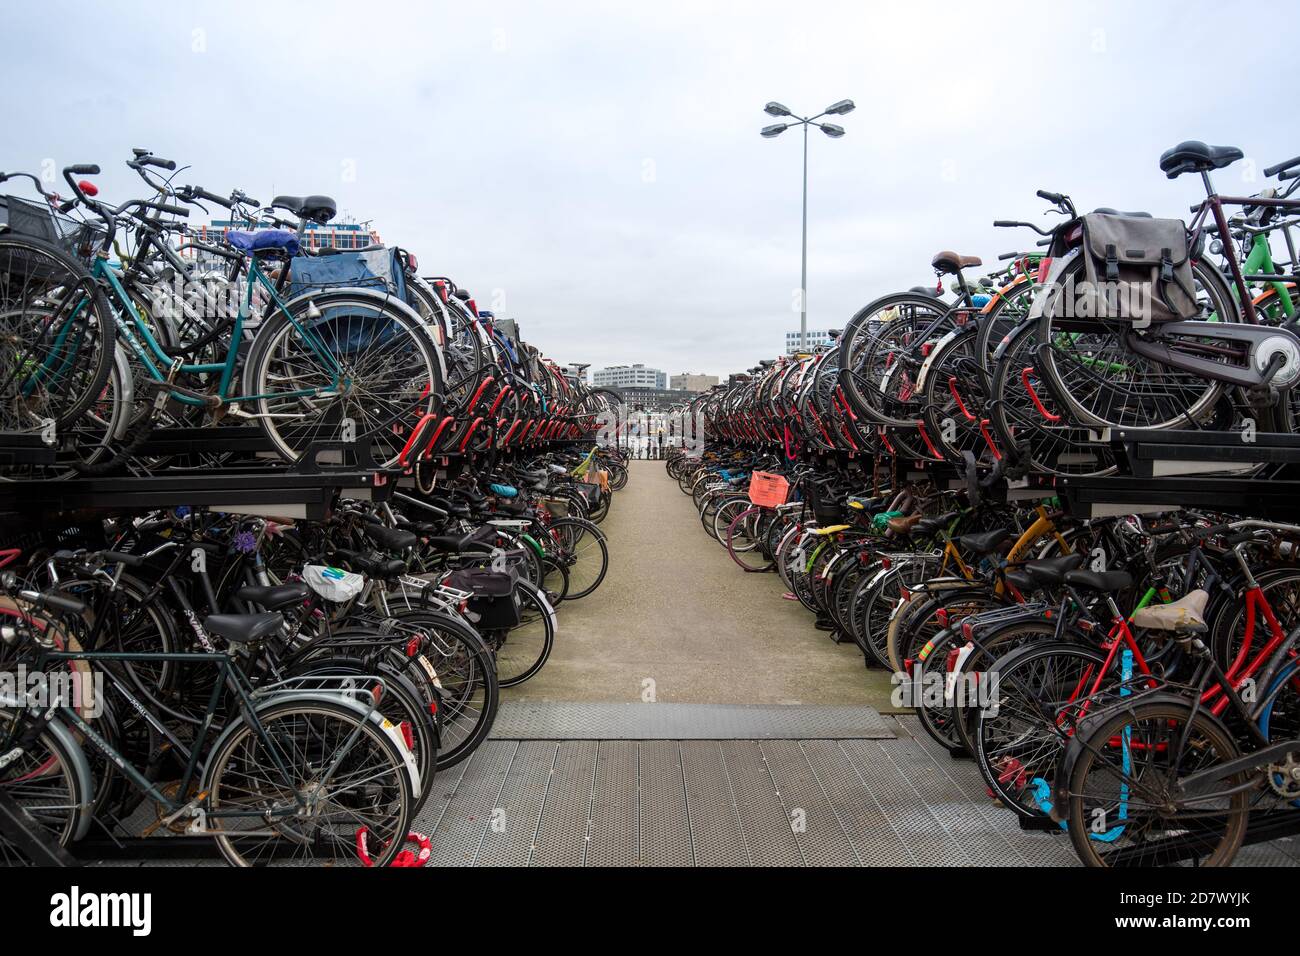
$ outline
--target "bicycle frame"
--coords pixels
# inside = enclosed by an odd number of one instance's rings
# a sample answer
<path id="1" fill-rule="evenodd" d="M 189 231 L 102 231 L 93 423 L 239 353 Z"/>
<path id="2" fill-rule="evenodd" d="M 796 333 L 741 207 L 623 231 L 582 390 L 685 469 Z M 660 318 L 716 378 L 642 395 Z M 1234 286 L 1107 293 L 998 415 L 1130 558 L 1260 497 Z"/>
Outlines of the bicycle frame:
<path id="1" fill-rule="evenodd" d="M 133 766 L 73 708 L 63 705 L 54 711 L 98 750 L 140 791 L 171 814 L 177 814 L 207 794 L 201 793 L 191 800 L 183 800 L 201 767 L 203 746 L 215 729 L 214 716 L 224 688 L 235 694 L 241 715 L 253 728 L 270 753 L 276 769 L 294 795 L 294 803 L 276 815 L 293 815 L 305 804 L 276 745 L 256 716 L 251 685 L 229 655 L 216 653 L 150 653 L 82 651 L 76 652 L 46 651 L 37 656 L 38 665 L 71 661 L 168 662 L 210 663 L 217 666 L 220 679 L 215 682 L 207 704 L 206 716 L 193 743 L 175 798 L 169 796 Z M 161 722 L 130 693 L 120 678 L 106 667 L 102 672 L 139 712 L 157 729 L 165 730 Z M 239 811 L 218 810 L 212 817 L 262 817 L 266 814 L 260 810 Z M 331 774 L 346 751 L 345 745 L 325 773 Z M 350 746 L 359 730 L 359 726 L 345 744 Z"/>
<path id="2" fill-rule="evenodd" d="M 1199 206 L 1197 213 L 1188 230 L 1192 233 L 1189 246 L 1195 250 L 1203 238 L 1206 217 L 1213 218 L 1239 299 L 1245 323 L 1259 325 L 1258 315 L 1249 290 L 1248 279 L 1263 280 L 1278 279 L 1276 276 L 1248 276 L 1244 271 L 1231 235 L 1231 230 L 1223 206 L 1261 206 L 1284 210 L 1300 211 L 1300 199 L 1266 198 L 1249 198 L 1217 195 L 1208 173 L 1203 172 L 1201 176 L 1208 196 Z"/>
<path id="3" fill-rule="evenodd" d="M 119 333 L 152 380 L 169 386 L 177 373 L 220 375 L 214 398 L 221 404 L 277 397 L 308 397 L 339 390 L 342 383 L 342 370 L 334 357 L 312 330 L 302 324 L 290 313 L 275 286 L 265 275 L 255 256 L 248 259 L 248 273 L 240 306 L 231 328 L 231 335 L 223 361 L 211 363 L 186 363 L 172 357 L 161 346 L 138 311 L 115 270 L 104 258 L 96 258 L 92 274 L 108 285 L 119 305 L 121 313 L 129 317 L 129 323 L 118 322 Z M 245 324 L 251 314 L 254 289 L 260 285 L 270 299 L 270 304 L 284 316 L 334 377 L 329 390 L 312 388 L 280 393 L 230 396 Z M 183 404 L 202 407 L 209 405 L 210 400 L 172 388 L 170 396 Z"/>

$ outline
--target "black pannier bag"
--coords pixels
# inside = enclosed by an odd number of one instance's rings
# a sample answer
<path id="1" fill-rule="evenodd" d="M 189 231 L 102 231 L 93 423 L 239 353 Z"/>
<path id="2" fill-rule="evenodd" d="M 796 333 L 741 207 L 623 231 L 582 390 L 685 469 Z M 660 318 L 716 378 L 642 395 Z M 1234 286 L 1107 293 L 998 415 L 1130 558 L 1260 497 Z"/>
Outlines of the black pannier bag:
<path id="1" fill-rule="evenodd" d="M 468 608 L 478 629 L 486 631 L 513 628 L 521 623 L 521 612 L 515 592 L 515 578 L 511 573 L 490 571 L 482 569 L 462 569 L 451 572 L 445 583 L 450 587 L 470 594 Z"/>
<path id="2" fill-rule="evenodd" d="M 576 486 L 590 508 L 594 508 L 599 505 L 601 494 L 601 489 L 598 484 L 586 482 L 578 482 Z"/>
<path id="3" fill-rule="evenodd" d="M 1198 312 L 1186 227 L 1181 220 L 1130 217 L 1093 213 L 1082 217 L 1085 272 L 1092 289 L 1088 291 L 1090 317 L 1125 319 L 1140 327 L 1155 322 L 1192 319 Z"/>
<path id="4" fill-rule="evenodd" d="M 844 516 L 844 509 L 841 503 L 815 482 L 808 484 L 806 497 L 807 505 L 819 527 L 825 527 L 842 523 Z"/>

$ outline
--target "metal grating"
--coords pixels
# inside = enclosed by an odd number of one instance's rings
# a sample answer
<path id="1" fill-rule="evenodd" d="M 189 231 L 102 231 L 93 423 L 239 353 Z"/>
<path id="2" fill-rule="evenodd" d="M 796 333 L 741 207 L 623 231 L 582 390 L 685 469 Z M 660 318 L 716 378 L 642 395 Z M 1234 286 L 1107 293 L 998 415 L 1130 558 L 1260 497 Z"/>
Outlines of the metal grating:
<path id="1" fill-rule="evenodd" d="M 591 825 L 585 863 L 590 866 L 629 866 L 638 863 L 640 851 L 640 799 L 638 791 L 639 770 L 638 744 L 627 741 L 605 741 L 598 744 L 591 810 Z"/>
<path id="2" fill-rule="evenodd" d="M 1022 832 L 1012 814 L 990 802 L 973 762 L 953 759 L 929 739 L 913 717 L 888 718 L 898 731 L 897 740 L 487 740 L 470 759 L 439 775 L 413 829 L 433 837 L 432 866 L 590 866 L 1013 865 L 1078 865 L 1066 836 L 1056 832 Z M 1295 866 L 1300 863 L 1300 837 L 1242 849 L 1237 865 Z"/>
<path id="3" fill-rule="evenodd" d="M 520 861 L 536 865 L 582 866 L 585 862 L 596 763 L 597 743 L 589 741 L 564 741 L 557 748 L 555 766 L 550 776 L 548 791 L 539 821 L 532 851 L 529 857 Z"/>
<path id="4" fill-rule="evenodd" d="M 727 705 L 662 703 L 546 703 L 512 701 L 501 703 L 491 734 L 496 739 L 587 740 L 858 739 L 890 739 L 896 734 L 879 713 L 870 707 L 836 706 Z"/>
<path id="5" fill-rule="evenodd" d="M 640 743 L 641 837 L 641 864 L 648 866 L 694 866 L 693 842 L 680 749 L 691 744 L 672 741 L 648 741 Z"/>

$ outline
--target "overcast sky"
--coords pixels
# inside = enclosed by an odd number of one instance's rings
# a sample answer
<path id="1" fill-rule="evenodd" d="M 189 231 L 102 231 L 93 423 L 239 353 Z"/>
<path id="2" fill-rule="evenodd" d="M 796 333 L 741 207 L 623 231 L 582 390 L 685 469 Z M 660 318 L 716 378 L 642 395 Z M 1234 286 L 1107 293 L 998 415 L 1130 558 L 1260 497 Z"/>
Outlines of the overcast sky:
<path id="1" fill-rule="evenodd" d="M 809 328 L 836 328 L 876 295 L 934 281 L 929 258 L 944 247 L 992 260 L 1018 242 L 990 225 L 994 218 L 1041 218 L 1038 187 L 1069 192 L 1082 207 L 1106 205 L 1183 217 L 1201 192 L 1198 179 L 1166 180 L 1156 167 L 1159 153 L 1185 138 L 1239 146 L 1250 160 L 1218 175 L 1223 192 L 1259 189 L 1254 170 L 1300 153 L 1293 3 L 801 3 L 328 3 L 5 4 L 5 55 L 0 64 L 1 169 L 38 169 L 44 161 L 101 163 L 103 195 L 120 200 L 140 193 L 124 162 L 134 145 L 193 166 L 179 178 L 224 193 L 237 186 L 264 200 L 273 192 L 331 194 L 345 214 L 373 221 L 385 240 L 415 250 L 425 272 L 450 275 L 555 359 L 595 364 L 643 362 L 666 370 L 726 374 L 781 351 L 785 331 L 798 328 L 801 155 L 797 131 L 762 140 L 763 104 L 774 99 L 807 116 L 844 97 L 857 103 L 837 141 L 813 131 L 809 178 Z M 1216 56 L 1232 67 L 1218 76 Z"/>

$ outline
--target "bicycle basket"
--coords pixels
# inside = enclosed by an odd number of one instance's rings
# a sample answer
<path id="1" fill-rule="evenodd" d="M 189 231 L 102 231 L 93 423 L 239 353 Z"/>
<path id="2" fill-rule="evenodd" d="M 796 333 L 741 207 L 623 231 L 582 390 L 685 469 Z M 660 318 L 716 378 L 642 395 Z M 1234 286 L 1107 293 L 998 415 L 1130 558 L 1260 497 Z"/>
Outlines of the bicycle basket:
<path id="1" fill-rule="evenodd" d="M 539 501 L 546 509 L 552 517 L 559 518 L 568 516 L 570 512 L 570 502 L 564 499 L 554 498 L 544 498 Z"/>
<path id="2" fill-rule="evenodd" d="M 0 196 L 0 225 L 5 226 L 8 232 L 56 244 L 59 238 L 59 234 L 55 226 L 53 214 L 47 206 L 12 196 Z"/>
<path id="3" fill-rule="evenodd" d="M 13 196 L 0 196 L 0 232 L 39 240 L 60 248 L 77 258 L 86 258 L 104 237 L 104 230 L 102 226 L 82 222 L 54 213 L 48 206 Z"/>

